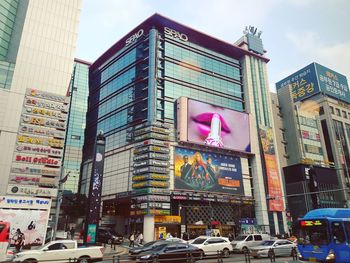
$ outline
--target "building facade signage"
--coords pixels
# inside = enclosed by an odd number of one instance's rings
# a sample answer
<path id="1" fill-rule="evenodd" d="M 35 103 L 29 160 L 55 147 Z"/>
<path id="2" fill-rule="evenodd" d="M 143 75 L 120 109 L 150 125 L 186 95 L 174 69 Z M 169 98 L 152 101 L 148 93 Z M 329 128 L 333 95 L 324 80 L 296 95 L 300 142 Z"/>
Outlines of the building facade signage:
<path id="1" fill-rule="evenodd" d="M 168 173 L 168 169 L 167 168 L 157 167 L 150 166 L 146 167 L 137 169 L 134 169 L 134 174 L 151 173 L 163 173 L 167 174 Z"/>
<path id="2" fill-rule="evenodd" d="M 146 195 L 142 196 L 139 196 L 135 198 L 133 198 L 139 202 L 144 201 L 153 201 L 166 202 L 170 202 L 170 196 L 154 195 Z"/>
<path id="3" fill-rule="evenodd" d="M 145 160 L 140 162 L 136 162 L 134 163 L 134 167 L 140 167 L 152 165 L 156 166 L 165 167 L 169 167 L 170 163 L 166 161 L 155 160 L 153 159 L 148 159 L 150 160 Z"/>
<path id="4" fill-rule="evenodd" d="M 170 176 L 165 174 L 161 174 L 151 173 L 153 174 L 148 174 L 136 175 L 132 177 L 133 181 L 142 181 L 151 179 L 154 180 L 159 180 L 163 181 L 165 180 L 169 180 Z"/>
<path id="5" fill-rule="evenodd" d="M 51 128 L 55 128 L 63 130 L 67 129 L 66 128 L 66 122 L 64 122 L 57 120 L 48 119 L 40 117 L 35 117 L 26 115 L 22 115 L 21 119 L 21 123 L 25 125 L 28 124 L 34 125 L 47 127 Z"/>
<path id="6" fill-rule="evenodd" d="M 17 144 L 16 149 L 17 152 L 26 153 L 42 154 L 46 154 L 52 156 L 61 156 L 62 154 L 62 150 L 48 147 L 37 146 L 29 145 Z"/>
<path id="7" fill-rule="evenodd" d="M 17 142 L 19 143 L 23 143 L 48 146 L 59 148 L 63 148 L 64 144 L 64 140 L 60 139 L 51 138 L 43 137 L 36 137 L 25 135 L 18 135 L 17 138 Z"/>
<path id="8" fill-rule="evenodd" d="M 43 188 L 27 186 L 17 185 L 10 185 L 9 183 L 8 188 L 8 193 L 14 195 L 22 195 L 35 196 L 52 197 L 56 197 L 58 192 L 56 188 Z"/>
<path id="9" fill-rule="evenodd" d="M 168 148 L 161 147 L 157 146 L 145 146 L 147 147 L 138 148 L 134 150 L 134 154 L 139 154 L 147 152 L 152 152 L 165 153 L 169 154 L 170 153 L 170 149 Z"/>
<path id="10" fill-rule="evenodd" d="M 24 113 L 32 115 L 37 115 L 39 116 L 53 118 L 62 120 L 66 120 L 67 118 L 67 114 L 59 111 L 55 111 L 42 108 L 25 106 L 23 112 L 24 110 Z"/>
<path id="11" fill-rule="evenodd" d="M 16 166 L 12 166 L 11 169 L 11 173 L 26 174 L 35 175 L 39 175 L 56 176 L 60 176 L 60 169 L 41 168 L 31 167 L 26 166 L 20 167 Z"/>
<path id="12" fill-rule="evenodd" d="M 144 34 L 144 30 L 143 29 L 139 29 L 137 32 L 132 35 L 127 39 L 126 38 L 125 45 L 125 46 L 129 46 L 131 44 L 135 42 Z"/>
<path id="13" fill-rule="evenodd" d="M 181 216 L 155 216 L 154 218 L 154 222 L 157 223 L 175 223 L 180 224 L 181 222 Z"/>
<path id="14" fill-rule="evenodd" d="M 146 145 L 153 145 L 160 146 L 169 147 L 169 142 L 165 141 L 158 140 L 154 139 L 148 139 L 150 140 L 146 140 L 135 144 L 134 147 L 137 148 L 142 147 Z M 141 139 L 143 138 L 139 138 L 137 139 Z"/>
<path id="15" fill-rule="evenodd" d="M 40 108 L 53 110 L 67 113 L 68 111 L 68 105 L 60 103 L 50 102 L 43 100 L 32 98 L 27 98 L 25 101 L 25 105 L 30 106 L 36 107 Z"/>
<path id="16" fill-rule="evenodd" d="M 27 89 L 26 91 L 26 95 L 32 97 L 54 101 L 68 104 L 69 102 L 69 97 L 59 95 L 43 91 L 35 89 Z"/>
<path id="17" fill-rule="evenodd" d="M 62 131 L 52 129 L 48 129 L 35 126 L 25 125 L 20 125 L 19 130 L 20 133 L 24 133 L 28 134 L 39 135 L 49 137 L 62 138 L 62 140 L 65 136 L 65 133 Z"/>
<path id="18" fill-rule="evenodd" d="M 12 175 L 14 174 L 10 175 L 10 183 L 12 184 L 31 185 L 44 186 L 49 187 L 53 187 L 57 186 L 58 182 L 57 176 L 56 178 L 54 178 L 42 177 L 38 175 L 38 176 L 18 175 Z"/>
<path id="19" fill-rule="evenodd" d="M 21 155 L 17 154 L 15 157 L 15 160 L 16 162 L 27 163 L 35 164 L 53 166 L 61 166 L 61 159 L 56 159 L 47 157 L 35 156 L 25 155 Z"/>
<path id="20" fill-rule="evenodd" d="M 15 209 L 13 208 L 32 209 L 50 209 L 51 205 L 51 201 L 50 199 L 40 198 L 27 197 L 7 196 L 0 196 L 0 208 L 8 208 Z"/>
<path id="21" fill-rule="evenodd" d="M 164 33 L 169 36 L 173 38 L 178 39 L 182 41 L 187 42 L 188 40 L 188 36 L 185 34 L 179 32 L 173 29 L 166 27 L 164 27 Z"/>

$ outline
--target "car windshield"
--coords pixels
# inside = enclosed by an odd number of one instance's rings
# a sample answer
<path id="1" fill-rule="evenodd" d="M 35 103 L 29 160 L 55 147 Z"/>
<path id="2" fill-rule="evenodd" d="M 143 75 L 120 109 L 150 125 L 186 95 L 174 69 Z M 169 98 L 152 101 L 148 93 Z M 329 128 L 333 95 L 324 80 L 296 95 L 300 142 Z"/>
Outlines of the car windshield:
<path id="1" fill-rule="evenodd" d="M 244 239 L 248 236 L 244 235 L 240 235 L 233 240 L 238 241 L 246 240 Z"/>
<path id="2" fill-rule="evenodd" d="M 300 221 L 299 222 L 299 233 L 298 244 L 305 245 L 324 245 L 328 244 L 330 240 L 329 233 L 327 230 L 328 226 L 327 222 L 324 220 L 302 220 Z"/>
<path id="3" fill-rule="evenodd" d="M 160 245 L 154 246 L 152 249 L 152 251 L 160 251 L 161 250 L 169 244 L 162 244 Z"/>
<path id="4" fill-rule="evenodd" d="M 143 247 L 147 247 L 151 246 L 157 242 L 159 241 L 152 241 L 150 242 L 149 242 L 143 245 Z"/>
<path id="5" fill-rule="evenodd" d="M 191 244 L 202 244 L 207 240 L 204 238 L 198 238 L 194 240 Z"/>
<path id="6" fill-rule="evenodd" d="M 269 246 L 273 245 L 275 241 L 271 241 L 267 240 L 269 241 L 264 241 L 259 245 L 264 246 Z"/>

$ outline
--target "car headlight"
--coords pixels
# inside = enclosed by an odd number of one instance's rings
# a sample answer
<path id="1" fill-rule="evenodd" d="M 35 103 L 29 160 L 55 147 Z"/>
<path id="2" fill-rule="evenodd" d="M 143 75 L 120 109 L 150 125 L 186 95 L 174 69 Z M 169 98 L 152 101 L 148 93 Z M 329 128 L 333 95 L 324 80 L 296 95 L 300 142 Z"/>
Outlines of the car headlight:
<path id="1" fill-rule="evenodd" d="M 150 254 L 147 255 L 143 256 L 142 255 L 141 259 L 147 259 L 151 258 L 152 255 Z"/>
<path id="2" fill-rule="evenodd" d="M 326 258 L 326 260 L 334 260 L 335 259 L 335 255 L 333 250 L 331 249 L 328 254 Z"/>

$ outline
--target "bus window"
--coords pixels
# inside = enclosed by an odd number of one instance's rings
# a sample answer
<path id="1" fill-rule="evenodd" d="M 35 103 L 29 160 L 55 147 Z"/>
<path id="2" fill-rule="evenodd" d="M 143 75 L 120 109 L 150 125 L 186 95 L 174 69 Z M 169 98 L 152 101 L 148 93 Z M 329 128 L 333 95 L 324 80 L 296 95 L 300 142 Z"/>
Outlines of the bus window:
<path id="1" fill-rule="evenodd" d="M 332 222 L 332 229 L 333 239 L 336 244 L 340 244 L 345 242 L 346 240 L 344 230 L 342 225 L 341 222 Z"/>
<path id="2" fill-rule="evenodd" d="M 347 239 L 350 243 L 350 222 L 348 221 L 344 221 L 345 231 L 347 235 Z"/>
<path id="3" fill-rule="evenodd" d="M 299 234 L 298 243 L 302 245 L 306 245 L 310 244 L 315 245 L 325 245 L 329 243 L 329 235 L 327 229 L 327 222 L 324 220 L 306 220 L 304 221 L 300 221 L 299 230 Z"/>

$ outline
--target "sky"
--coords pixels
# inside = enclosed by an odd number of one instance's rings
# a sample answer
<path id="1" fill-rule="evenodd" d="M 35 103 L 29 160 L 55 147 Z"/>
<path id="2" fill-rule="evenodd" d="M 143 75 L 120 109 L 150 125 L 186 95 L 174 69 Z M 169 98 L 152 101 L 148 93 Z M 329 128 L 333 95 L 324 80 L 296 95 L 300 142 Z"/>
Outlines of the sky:
<path id="1" fill-rule="evenodd" d="M 275 83 L 312 62 L 316 62 L 344 75 L 350 80 L 350 0 L 344 0 L 127 0 L 83 0 L 78 35 L 76 57 L 93 63 L 98 57 L 116 42 L 149 17 L 155 13 L 161 14 L 178 22 L 228 42 L 233 43 L 241 37 L 245 27 L 251 25 L 256 27 L 263 32 L 261 36 L 266 54 L 270 61 L 267 65 L 270 90 L 275 91 Z"/>

